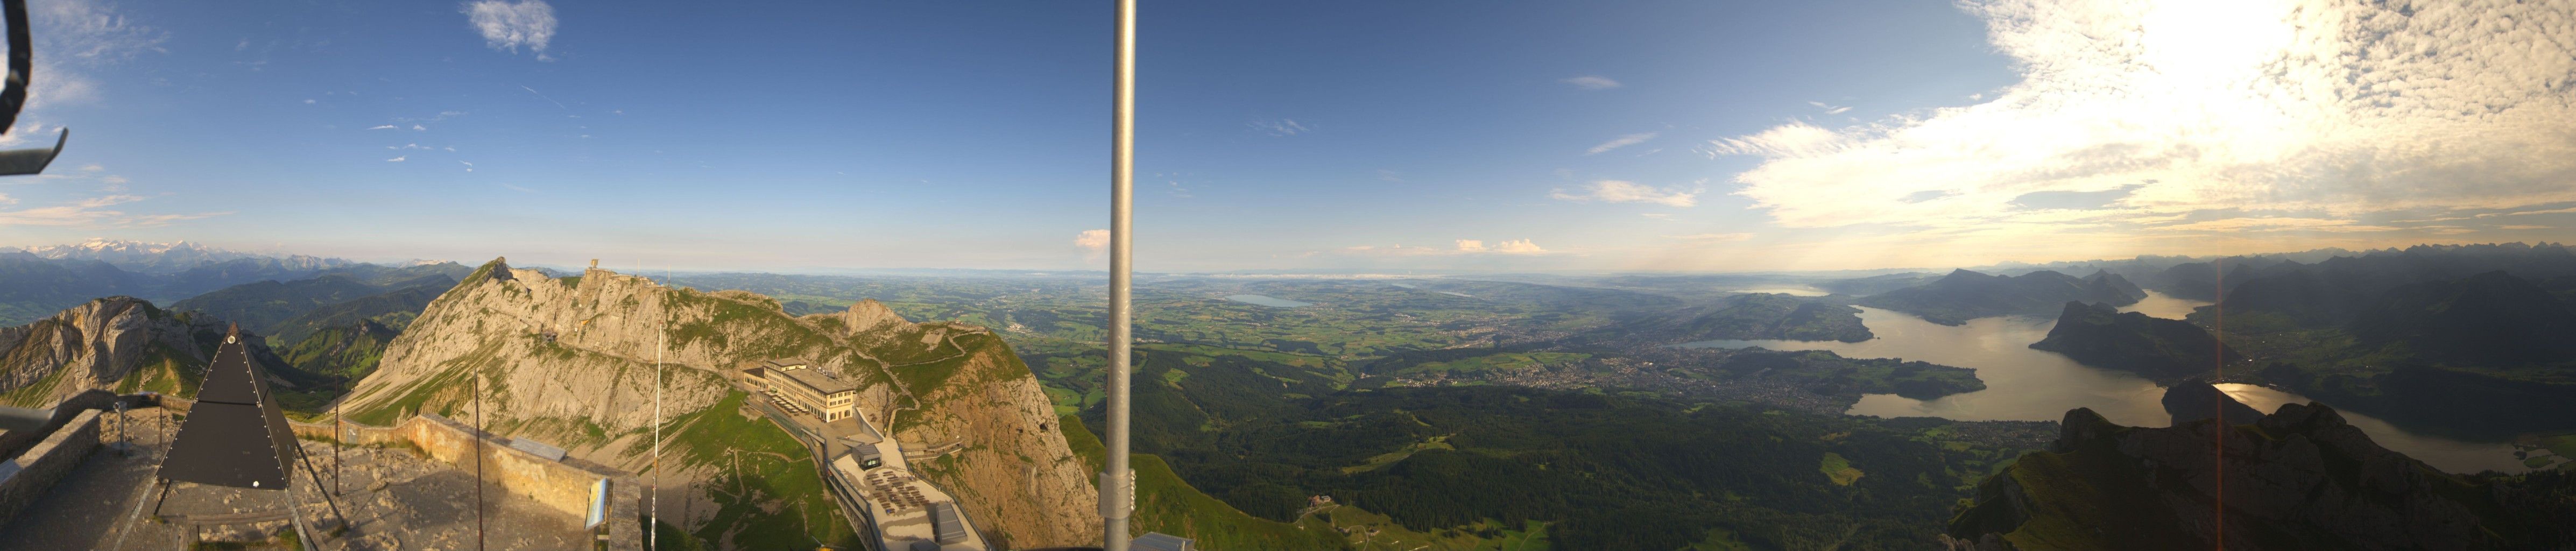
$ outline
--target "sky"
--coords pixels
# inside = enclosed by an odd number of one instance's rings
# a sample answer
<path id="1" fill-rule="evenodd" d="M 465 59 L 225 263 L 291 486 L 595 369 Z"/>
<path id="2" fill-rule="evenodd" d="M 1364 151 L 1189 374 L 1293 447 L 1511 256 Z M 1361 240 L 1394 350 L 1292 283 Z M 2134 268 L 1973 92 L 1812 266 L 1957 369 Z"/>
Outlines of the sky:
<path id="1" fill-rule="evenodd" d="M 1960 2 L 1145 2 L 1139 14 L 1136 256 L 1139 271 L 1315 270 L 1722 271 L 1862 269 L 2508 241 L 2567 241 L 2576 235 L 2576 2 L 2481 2 L 2387 7 L 2348 2 L 1996 0 Z M 1106 241 L 1112 13 L 1108 2 L 824 2 L 715 7 L 703 3 L 486 0 L 469 2 L 185 3 L 31 0 L 37 62 L 30 104 L 0 146 L 38 147 L 73 127 L 66 150 L 45 175 L 0 178 L 0 247 L 127 239 L 372 260 L 439 259 L 657 269 L 803 271 L 908 267 L 1100 269 Z"/>

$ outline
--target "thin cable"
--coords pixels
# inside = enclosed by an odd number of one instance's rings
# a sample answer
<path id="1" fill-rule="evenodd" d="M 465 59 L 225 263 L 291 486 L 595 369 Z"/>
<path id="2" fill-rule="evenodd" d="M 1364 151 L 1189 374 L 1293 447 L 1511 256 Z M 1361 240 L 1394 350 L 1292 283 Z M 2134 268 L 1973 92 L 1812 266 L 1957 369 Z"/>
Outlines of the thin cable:
<path id="1" fill-rule="evenodd" d="M 658 496 L 659 460 L 662 455 L 662 420 L 663 352 L 667 345 L 667 322 L 657 325 L 657 343 L 654 363 L 656 378 L 654 385 L 654 414 L 653 447 L 651 462 L 653 475 L 651 505 L 648 510 L 648 549 L 658 549 Z M 669 273 L 666 268 L 665 281 L 669 280 Z"/>
<path id="2" fill-rule="evenodd" d="M 485 481 L 484 475 L 483 442 L 485 434 L 483 427 L 483 419 L 482 396 L 479 391 L 479 383 L 482 376 L 478 375 L 472 380 L 472 391 L 474 395 L 475 425 L 475 470 L 477 482 L 476 487 L 477 551 L 484 549 L 484 533 L 486 528 L 485 521 L 483 488 Z"/>

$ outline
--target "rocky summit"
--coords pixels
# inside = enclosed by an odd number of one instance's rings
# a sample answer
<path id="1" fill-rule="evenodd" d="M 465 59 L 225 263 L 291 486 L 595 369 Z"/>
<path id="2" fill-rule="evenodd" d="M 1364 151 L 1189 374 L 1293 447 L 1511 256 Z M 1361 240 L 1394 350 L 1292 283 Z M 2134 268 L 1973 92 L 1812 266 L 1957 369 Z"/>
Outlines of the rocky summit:
<path id="1" fill-rule="evenodd" d="M 770 297 L 739 291 L 703 291 L 663 286 L 645 278 L 595 269 L 556 279 L 494 259 L 437 298 L 386 348 L 378 368 L 358 383 L 341 405 L 355 421 L 382 423 L 419 411 L 473 415 L 475 386 L 480 386 L 482 423 L 496 433 L 554 443 L 578 457 L 641 473 L 653 467 L 649 443 L 655 416 L 654 373 L 666 372 L 660 406 L 670 452 L 662 464 L 666 500 L 674 486 L 690 487 L 681 515 L 692 526 L 728 510 L 727 451 L 692 448 L 689 442 L 720 437 L 704 427 L 727 426 L 709 417 L 750 415 L 729 405 L 748 399 L 724 381 L 724 373 L 776 359 L 799 359 L 842 375 L 860 388 L 857 409 L 911 449 L 954 449 L 923 474 L 956 494 L 979 527 L 1006 534 L 1017 544 L 1058 545 L 1098 540 L 1097 494 L 1081 461 L 1073 455 L 1036 380 L 1009 348 L 984 328 L 943 322 L 912 323 L 870 300 L 839 313 L 790 316 Z"/>

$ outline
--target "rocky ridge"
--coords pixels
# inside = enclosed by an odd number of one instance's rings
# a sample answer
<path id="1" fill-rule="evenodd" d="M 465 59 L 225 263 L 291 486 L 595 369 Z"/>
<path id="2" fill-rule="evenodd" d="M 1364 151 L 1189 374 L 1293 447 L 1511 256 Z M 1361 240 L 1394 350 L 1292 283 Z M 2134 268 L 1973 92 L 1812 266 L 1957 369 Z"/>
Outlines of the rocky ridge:
<path id="1" fill-rule="evenodd" d="M 386 349 L 376 370 L 358 383 L 341 405 L 362 422 L 387 422 L 414 411 L 462 411 L 470 402 L 467 380 L 481 379 L 485 423 L 496 433 L 554 443 L 582 458 L 637 472 L 648 468 L 655 360 L 667 370 L 661 413 L 670 419 L 713 410 L 729 393 L 722 373 L 773 359 L 802 359 L 844 374 L 861 389 L 857 408 L 911 449 L 960 443 L 949 458 L 926 463 L 925 475 L 957 495 L 979 527 L 1006 534 L 1017 544 L 1066 544 L 1098 540 L 1096 497 L 1090 474 L 1070 452 L 1046 398 L 1023 363 L 988 330 L 958 323 L 912 323 L 870 300 L 839 313 L 790 317 L 769 297 L 742 291 L 708 291 L 666 287 L 644 278 L 595 269 L 559 280 L 494 259 L 433 301 Z M 704 480 L 721 474 L 716 464 L 666 465 L 666 475 Z M 716 507 L 696 507 L 690 521 L 704 521 Z M 684 426 L 667 439 L 690 439 Z"/>
<path id="2" fill-rule="evenodd" d="M 0 391 L 10 405 L 44 408 L 88 389 L 113 389 L 149 363 L 201 367 L 210 350 L 199 339 L 221 334 L 223 328 L 213 321 L 166 312 L 141 299 L 119 296 L 92 300 L 27 325 L 0 328 Z M 175 378 L 180 372 L 144 374 Z M 253 356 L 271 357 L 262 346 Z"/>
<path id="3" fill-rule="evenodd" d="M 2164 429 L 2116 426 L 2089 409 L 2070 410 L 2061 425 L 2061 437 L 2046 451 L 2030 453 L 1980 485 L 1977 503 L 1953 518 L 1946 541 L 1952 549 L 2208 549 L 2222 539 L 2230 549 L 2565 549 L 2576 545 L 2576 529 L 2562 522 L 2576 516 L 2576 477 L 2553 470 L 2521 475 L 2452 475 L 2380 446 L 2326 405 L 2289 403 L 2249 424 L 2218 423 L 2205 418 Z M 2245 407 L 2220 394 L 2232 409 Z"/>

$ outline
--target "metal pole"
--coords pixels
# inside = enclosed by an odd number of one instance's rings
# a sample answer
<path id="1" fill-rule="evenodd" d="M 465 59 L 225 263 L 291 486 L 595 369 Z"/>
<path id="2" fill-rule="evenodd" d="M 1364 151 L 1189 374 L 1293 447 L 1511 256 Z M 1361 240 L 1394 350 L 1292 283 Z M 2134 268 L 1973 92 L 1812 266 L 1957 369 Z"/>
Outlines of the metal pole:
<path id="1" fill-rule="evenodd" d="M 1130 547 L 1129 522 L 1134 506 L 1134 483 L 1130 459 L 1130 367 L 1132 352 L 1131 282 L 1132 256 L 1132 191 L 1135 24 L 1135 0 L 1117 0 L 1116 20 L 1115 72 L 1113 94 L 1112 218 L 1110 232 L 1110 272 L 1109 391 L 1107 403 L 1107 463 L 1101 488 L 1105 551 L 1125 551 Z"/>
<path id="2" fill-rule="evenodd" d="M 652 474 L 648 509 L 647 536 L 647 549 L 658 549 L 658 483 L 660 471 L 658 462 L 661 456 L 661 451 L 663 363 L 662 358 L 663 352 L 667 345 L 667 322 L 657 333 L 657 343 L 655 360 L 654 413 L 652 456 L 650 460 Z M 670 279 L 666 270 L 665 282 Z"/>
<path id="3" fill-rule="evenodd" d="M 479 390 L 480 375 L 478 373 L 472 381 L 472 391 L 474 395 L 475 431 L 474 437 L 475 447 L 476 501 L 477 533 L 477 551 L 484 549 L 484 530 L 485 532 L 483 491 L 484 479 L 484 465 L 482 449 L 484 436 L 482 417 L 481 398 Z"/>

